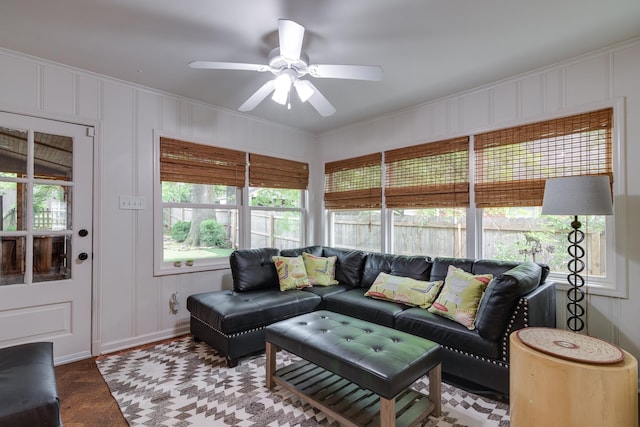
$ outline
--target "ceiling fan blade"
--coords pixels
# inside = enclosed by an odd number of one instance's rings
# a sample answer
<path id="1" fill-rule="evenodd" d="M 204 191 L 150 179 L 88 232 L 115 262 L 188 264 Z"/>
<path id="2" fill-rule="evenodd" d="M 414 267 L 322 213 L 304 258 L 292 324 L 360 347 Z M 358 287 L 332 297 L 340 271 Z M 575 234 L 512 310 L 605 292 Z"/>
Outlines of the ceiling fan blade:
<path id="1" fill-rule="evenodd" d="M 244 112 L 253 110 L 256 106 L 266 98 L 274 89 L 274 80 L 269 80 L 262 86 L 250 97 L 239 107 L 239 111 L 243 111 Z"/>
<path id="2" fill-rule="evenodd" d="M 305 30 L 303 26 L 293 21 L 284 19 L 279 19 L 279 39 L 280 55 L 287 59 L 294 60 L 300 59 L 300 57 Z"/>
<path id="3" fill-rule="evenodd" d="M 214 69 L 237 70 L 257 71 L 261 72 L 268 71 L 270 66 L 262 64 L 238 63 L 226 62 L 204 61 L 193 61 L 189 63 L 189 67 L 196 69 Z"/>
<path id="4" fill-rule="evenodd" d="M 346 79 L 363 80 L 378 81 L 382 80 L 383 75 L 383 71 L 380 66 L 366 65 L 339 65 L 313 64 L 309 66 L 309 74 L 314 77 L 319 78 L 329 78 Z"/>
<path id="5" fill-rule="evenodd" d="M 313 90 L 313 94 L 308 98 L 308 102 L 316 109 L 321 116 L 326 117 L 330 116 L 336 112 L 336 110 L 333 106 L 320 92 L 310 81 L 306 80 L 301 80 L 301 82 L 306 82 L 305 85 L 309 87 Z"/>

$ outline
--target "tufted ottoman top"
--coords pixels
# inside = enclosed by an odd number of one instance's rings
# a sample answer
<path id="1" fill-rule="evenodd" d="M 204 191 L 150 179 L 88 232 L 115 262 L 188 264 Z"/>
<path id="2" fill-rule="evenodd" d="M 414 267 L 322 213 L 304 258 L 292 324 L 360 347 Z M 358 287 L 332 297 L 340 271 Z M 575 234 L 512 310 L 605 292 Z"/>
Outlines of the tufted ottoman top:
<path id="1" fill-rule="evenodd" d="M 413 335 L 329 311 L 317 311 L 274 323 L 266 328 L 266 341 L 305 359 L 387 399 L 391 399 L 427 373 L 441 361 L 441 349 L 439 344 Z"/>

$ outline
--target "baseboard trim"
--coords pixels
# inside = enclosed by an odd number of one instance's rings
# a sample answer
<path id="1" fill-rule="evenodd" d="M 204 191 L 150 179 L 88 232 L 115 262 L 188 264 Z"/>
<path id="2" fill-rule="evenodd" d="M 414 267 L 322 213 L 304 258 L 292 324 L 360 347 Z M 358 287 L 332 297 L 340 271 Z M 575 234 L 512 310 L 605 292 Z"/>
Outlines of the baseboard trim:
<path id="1" fill-rule="evenodd" d="M 168 339 L 187 334 L 189 333 L 189 325 L 187 325 L 177 328 L 161 331 L 151 334 L 144 335 L 124 340 L 114 341 L 106 343 L 93 343 L 95 344 L 93 348 L 95 356 L 111 353 L 163 340 Z"/>

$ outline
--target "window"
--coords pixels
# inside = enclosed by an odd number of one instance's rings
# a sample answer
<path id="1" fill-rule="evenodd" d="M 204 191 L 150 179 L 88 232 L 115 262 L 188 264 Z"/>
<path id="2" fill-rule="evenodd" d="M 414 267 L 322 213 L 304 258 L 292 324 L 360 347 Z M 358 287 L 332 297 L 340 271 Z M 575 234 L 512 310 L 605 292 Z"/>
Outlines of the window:
<path id="1" fill-rule="evenodd" d="M 410 255 L 465 257 L 520 261 L 529 260 L 547 264 L 552 268 L 551 278 L 561 284 L 566 283 L 568 270 L 567 237 L 573 217 L 540 215 L 546 179 L 554 177 L 585 175 L 607 175 L 611 180 L 614 196 L 622 195 L 624 184 L 614 182 L 614 164 L 618 175 L 624 176 L 624 163 L 620 161 L 623 123 L 622 100 L 614 106 L 590 112 L 473 135 L 473 153 L 469 151 L 471 137 L 462 137 L 412 146 L 345 160 L 330 162 L 325 165 L 325 206 L 327 210 L 328 244 L 343 247 Z M 585 262 L 588 284 L 598 295 L 625 296 L 627 292 L 615 281 L 615 273 L 625 277 L 625 260 L 615 256 L 615 223 L 624 223 L 623 211 L 614 216 L 581 216 L 582 228 L 586 235 L 583 245 L 588 256 Z M 624 197 L 614 197 L 617 204 L 624 203 Z"/>
<path id="2" fill-rule="evenodd" d="M 583 175 L 608 175 L 612 181 L 613 174 L 612 135 L 612 108 L 475 135 L 475 205 L 481 209 L 482 233 L 482 257 L 509 260 L 531 260 L 549 264 L 553 272 L 560 273 L 556 278 L 564 283 L 568 271 L 567 236 L 573 217 L 540 215 L 546 178 Z M 599 284 L 611 287 L 613 270 L 610 254 L 614 252 L 606 231 L 612 227 L 613 218 L 601 216 L 580 217 L 585 232 L 586 270 L 591 285 Z"/>
<path id="3" fill-rule="evenodd" d="M 381 212 L 382 202 L 382 156 L 380 152 L 369 155 L 327 163 L 325 165 L 325 191 L 324 196 L 325 206 L 329 211 L 328 216 L 330 245 L 372 251 L 380 251 L 382 244 Z"/>
<path id="4" fill-rule="evenodd" d="M 162 209 L 162 219 L 157 221 L 162 227 L 162 250 L 156 254 L 156 271 L 187 267 L 204 269 L 220 263 L 226 264 L 230 253 L 239 245 L 239 211 L 238 202 L 245 179 L 246 153 L 166 138 L 160 138 L 159 151 L 160 175 L 160 193 Z"/>
<path id="5" fill-rule="evenodd" d="M 249 205 L 251 220 L 251 229 L 250 244 L 252 248 L 269 247 L 284 249 L 304 246 L 304 197 L 309 177 L 308 164 L 306 163 L 253 154 L 249 154 Z"/>
<path id="6" fill-rule="evenodd" d="M 306 216 L 306 191 L 309 179 L 308 163 L 294 161 L 162 137 L 156 140 L 156 156 L 158 163 L 155 192 L 155 212 L 154 271 L 156 275 L 208 270 L 227 267 L 229 256 L 234 249 L 250 247 L 264 247 L 291 248 L 305 246 Z M 244 185 L 248 178 L 249 186 Z"/>
<path id="7" fill-rule="evenodd" d="M 385 182 L 384 193 L 387 210 L 391 213 L 391 252 L 399 254 L 462 257 L 466 256 L 466 209 L 469 205 L 469 137 L 462 137 L 424 144 L 384 152 L 385 170 Z"/>

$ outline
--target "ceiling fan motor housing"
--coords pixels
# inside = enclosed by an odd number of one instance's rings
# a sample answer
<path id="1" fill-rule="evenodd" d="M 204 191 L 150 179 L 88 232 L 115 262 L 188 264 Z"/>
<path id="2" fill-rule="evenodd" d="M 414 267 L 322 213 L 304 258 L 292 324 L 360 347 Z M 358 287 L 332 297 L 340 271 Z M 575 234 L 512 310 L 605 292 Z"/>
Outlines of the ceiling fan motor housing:
<path id="1" fill-rule="evenodd" d="M 301 52 L 299 59 L 295 59 L 286 58 L 280 54 L 280 48 L 273 48 L 270 53 L 268 59 L 271 70 L 275 75 L 279 75 L 283 70 L 288 69 L 294 70 L 297 78 L 299 78 L 309 73 L 308 67 L 309 59 L 307 53 Z"/>

